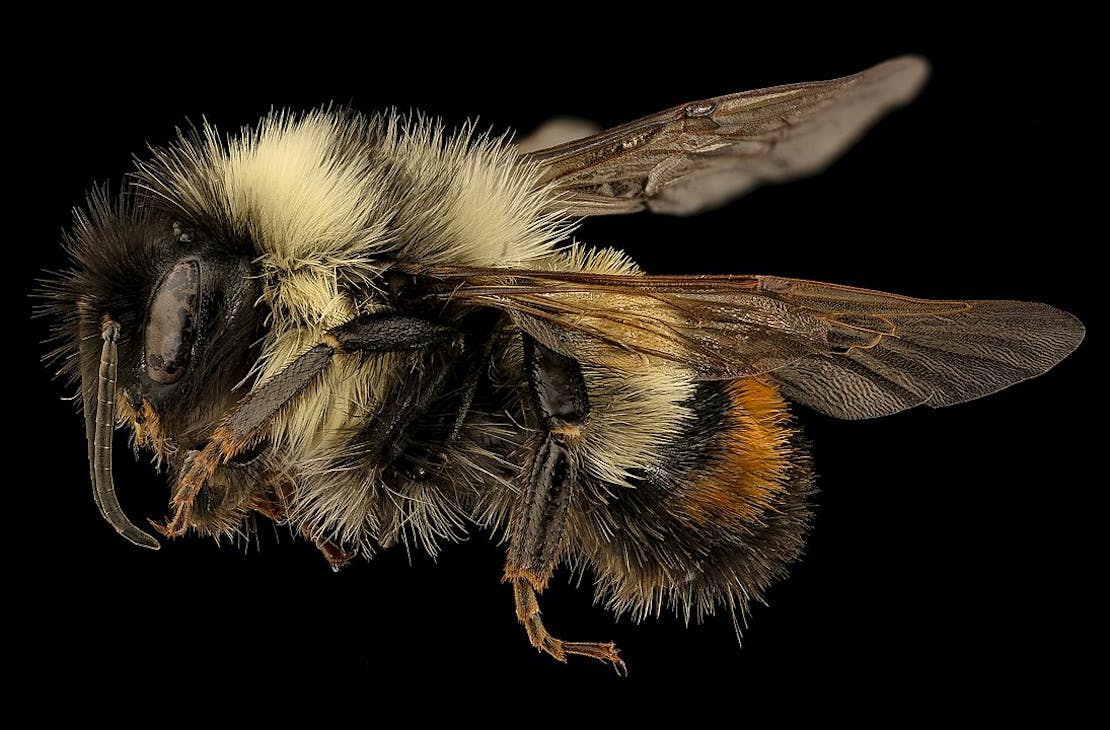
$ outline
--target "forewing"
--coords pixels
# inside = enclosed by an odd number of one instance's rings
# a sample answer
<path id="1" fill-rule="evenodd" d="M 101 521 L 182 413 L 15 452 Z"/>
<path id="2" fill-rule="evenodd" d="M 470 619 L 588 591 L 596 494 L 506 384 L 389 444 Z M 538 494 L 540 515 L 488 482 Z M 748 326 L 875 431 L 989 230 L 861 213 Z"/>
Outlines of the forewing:
<path id="1" fill-rule="evenodd" d="M 589 137 L 526 155 L 543 168 L 542 182 L 551 184 L 559 194 L 559 205 L 576 216 L 635 212 L 646 208 L 663 214 L 688 215 L 723 204 L 763 183 L 780 182 L 820 172 L 888 111 L 915 98 L 928 74 L 928 63 L 918 56 L 898 57 L 846 78 L 756 90 L 692 102 Z"/>
<path id="2" fill-rule="evenodd" d="M 1044 304 L 1009 301 L 933 301 L 823 283 L 764 276 L 692 277 L 621 276 L 505 269 L 441 268 L 422 271 L 434 296 L 466 304 L 502 309 L 524 330 L 547 345 L 587 364 L 627 370 L 651 359 L 687 370 L 701 380 L 764 376 L 777 382 L 789 398 L 832 416 L 851 419 L 884 416 L 921 404 L 939 407 L 976 399 L 1047 371 L 1076 348 L 1083 337 L 1083 325 L 1070 314 Z"/>
<path id="3" fill-rule="evenodd" d="M 951 302 L 914 299 L 880 292 L 791 279 L 761 277 L 761 287 L 768 295 L 789 303 L 793 311 L 809 313 L 826 323 L 826 349 L 794 361 L 770 374 L 788 398 L 835 417 L 855 419 L 888 415 L 921 404 L 939 408 L 979 398 L 1046 372 L 1074 350 L 1084 338 L 1084 326 L 1071 314 L 1042 303 L 990 300 Z"/>
<path id="4" fill-rule="evenodd" d="M 658 359 L 692 371 L 699 377 L 710 379 L 735 378 L 765 373 L 813 350 L 810 341 L 820 337 L 819 324 L 810 318 L 799 318 L 784 304 L 759 294 L 755 277 L 672 277 L 617 276 L 510 269 L 452 268 L 437 267 L 423 272 L 444 299 L 471 305 L 497 308 L 509 313 L 520 327 L 545 344 L 584 363 L 620 369 L 633 367 L 647 359 Z"/>

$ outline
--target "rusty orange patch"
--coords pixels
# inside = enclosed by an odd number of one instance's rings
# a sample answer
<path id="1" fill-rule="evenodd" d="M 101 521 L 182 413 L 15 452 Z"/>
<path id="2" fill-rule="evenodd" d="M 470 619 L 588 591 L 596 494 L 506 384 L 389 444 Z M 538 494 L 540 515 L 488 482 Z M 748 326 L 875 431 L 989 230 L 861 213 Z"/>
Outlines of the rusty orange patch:
<path id="1" fill-rule="evenodd" d="M 552 434 L 560 437 L 563 441 L 573 443 L 580 441 L 583 435 L 583 428 L 581 424 L 559 421 L 550 425 L 549 429 Z"/>
<path id="2" fill-rule="evenodd" d="M 729 391 L 732 409 L 724 427 L 717 437 L 722 447 L 716 460 L 704 467 L 701 476 L 688 484 L 676 498 L 676 506 L 694 522 L 737 523 L 756 521 L 772 504 L 776 494 L 786 488 L 792 454 L 791 441 L 794 431 L 791 427 L 786 404 L 776 388 L 759 379 L 745 379 L 730 384 Z"/>

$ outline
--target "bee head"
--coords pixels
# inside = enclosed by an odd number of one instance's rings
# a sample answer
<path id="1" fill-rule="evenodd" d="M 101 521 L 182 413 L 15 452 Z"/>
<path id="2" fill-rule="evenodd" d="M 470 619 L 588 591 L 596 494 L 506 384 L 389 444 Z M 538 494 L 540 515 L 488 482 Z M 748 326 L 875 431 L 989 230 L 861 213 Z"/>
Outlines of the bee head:
<path id="1" fill-rule="evenodd" d="M 179 453 L 200 443 L 240 395 L 236 388 L 248 375 L 263 318 L 256 307 L 261 289 L 248 248 L 194 226 L 185 226 L 125 195 L 114 203 L 102 188 L 91 195 L 86 211 L 77 211 L 74 226 L 64 239 L 71 266 L 42 283 L 38 313 L 50 319 L 53 349 L 46 358 L 57 366 L 58 374 L 79 385 L 86 426 L 91 476 L 98 507 L 119 532 L 137 544 L 156 548 L 158 543 L 130 523 L 118 508 L 111 476 L 112 429 L 120 422 L 131 426 L 136 445 L 151 448 L 158 459 L 176 462 Z"/>

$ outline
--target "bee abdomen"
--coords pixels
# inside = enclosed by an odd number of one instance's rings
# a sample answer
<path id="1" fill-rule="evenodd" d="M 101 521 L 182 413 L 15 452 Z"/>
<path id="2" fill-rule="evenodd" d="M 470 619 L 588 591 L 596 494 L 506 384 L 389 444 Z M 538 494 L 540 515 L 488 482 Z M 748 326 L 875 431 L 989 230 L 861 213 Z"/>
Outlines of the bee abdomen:
<path id="1" fill-rule="evenodd" d="M 634 479 L 628 487 L 606 486 L 610 497 L 602 507 L 580 514 L 578 541 L 586 561 L 597 574 L 599 594 L 613 610 L 640 618 L 670 608 L 686 615 L 712 613 L 719 606 L 746 611 L 801 553 L 810 515 L 806 499 L 813 493 L 810 463 L 805 443 L 795 429 L 783 398 L 774 387 L 755 378 L 730 382 L 718 381 L 698 383 L 686 404 L 693 414 L 669 443 L 659 467 Z"/>

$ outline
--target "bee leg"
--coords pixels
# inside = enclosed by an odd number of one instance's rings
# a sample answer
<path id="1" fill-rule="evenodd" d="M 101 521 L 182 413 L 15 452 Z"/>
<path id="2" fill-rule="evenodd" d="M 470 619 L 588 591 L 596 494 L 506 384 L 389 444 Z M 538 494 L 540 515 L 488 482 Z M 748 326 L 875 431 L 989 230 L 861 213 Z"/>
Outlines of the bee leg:
<path id="1" fill-rule="evenodd" d="M 489 367 L 494 345 L 496 341 L 496 329 L 491 328 L 489 335 L 485 337 L 480 346 L 471 355 L 460 393 L 460 401 L 456 416 L 446 440 L 449 444 L 458 439 L 468 416 L 483 375 Z"/>
<path id="2" fill-rule="evenodd" d="M 401 470 L 407 478 L 418 482 L 433 479 L 441 473 L 448 463 L 446 452 L 448 447 L 459 439 L 470 415 L 472 406 L 484 374 L 488 371 L 497 337 L 497 322 L 493 321 L 486 329 L 479 329 L 482 335 L 466 337 L 464 344 L 461 367 L 459 371 L 461 382 L 458 388 L 452 391 L 451 407 L 455 412 L 453 417 L 441 423 L 443 428 L 450 427 L 442 439 L 414 450 L 402 451 L 408 444 L 398 442 L 399 448 L 383 459 L 383 463 L 392 463 L 403 455 L 405 463 Z M 443 388 L 434 395 L 439 399 Z"/>
<path id="3" fill-rule="evenodd" d="M 464 335 L 455 341 L 456 348 L 449 352 L 435 353 L 442 358 L 428 369 L 431 375 L 415 392 L 410 383 L 401 384 L 398 390 L 400 396 L 388 398 L 386 406 L 365 429 L 367 450 L 380 452 L 379 466 L 392 466 L 399 474 L 412 481 L 419 482 L 436 478 L 448 464 L 447 448 L 459 438 L 465 425 L 483 376 L 488 370 L 498 335 L 501 315 L 491 311 L 482 311 L 472 315 L 459 326 Z M 424 421 L 425 417 L 434 405 L 454 413 Z M 411 437 L 422 428 L 431 430 L 432 437 L 415 444 Z"/>
<path id="4" fill-rule="evenodd" d="M 579 365 L 575 360 L 552 350 L 525 334 L 523 338 L 525 365 L 529 385 L 531 409 L 540 425 L 540 440 L 520 474 L 523 480 L 510 525 L 506 579 L 526 578 L 537 590 L 542 591 L 561 556 L 569 511 L 576 484 L 579 462 L 578 445 L 589 414 L 588 396 Z"/>
<path id="5" fill-rule="evenodd" d="M 418 350 L 457 338 L 457 330 L 424 319 L 389 313 L 376 313 L 359 316 L 327 332 L 320 343 L 303 353 L 276 376 L 244 397 L 216 428 L 205 447 L 190 460 L 180 476 L 172 501 L 173 517 L 161 531 L 168 536 L 179 536 L 187 529 L 189 511 L 199 492 L 221 466 L 265 436 L 269 426 L 277 415 L 291 405 L 304 390 L 319 380 L 336 354 L 388 352 Z"/>
<path id="6" fill-rule="evenodd" d="M 306 526 L 301 526 L 300 533 L 303 537 L 313 542 L 334 571 L 338 572 L 349 564 L 355 554 L 343 549 L 339 544 L 321 537 L 314 536 Z M 286 490 L 279 487 L 276 491 L 276 499 L 271 499 L 254 504 L 254 510 L 277 524 L 287 523 Z"/>
<path id="7" fill-rule="evenodd" d="M 426 414 L 432 405 L 443 393 L 451 373 L 450 366 L 445 365 L 430 368 L 432 375 L 418 390 L 405 386 L 401 387 L 397 396 L 389 399 L 384 410 L 374 419 L 366 430 L 369 435 L 365 447 L 367 451 L 379 453 L 379 464 L 383 467 L 391 465 L 403 455 L 408 442 L 409 432 L 413 424 Z"/>
<path id="8" fill-rule="evenodd" d="M 627 667 L 620 657 L 618 648 L 611 642 L 568 642 L 553 637 L 547 630 L 542 621 L 535 588 L 526 579 L 513 580 L 514 596 L 518 621 L 524 626 L 530 642 L 538 650 L 546 653 L 561 662 L 566 662 L 566 656 L 570 654 L 586 656 L 611 663 L 619 675 L 627 676 Z"/>
<path id="9" fill-rule="evenodd" d="M 532 407 L 541 424 L 542 438 L 522 475 L 525 480 L 510 523 L 509 548 L 504 578 L 513 583 L 518 620 L 523 624 L 533 646 L 560 661 L 565 661 L 568 654 L 577 654 L 611 662 L 620 673 L 626 670 L 613 643 L 566 642 L 552 637 L 542 623 L 536 593 L 544 589 L 562 555 L 569 513 L 576 486 L 579 463 L 579 446 L 589 414 L 589 402 L 584 380 L 577 362 L 524 335 L 525 364 L 531 392 Z"/>

